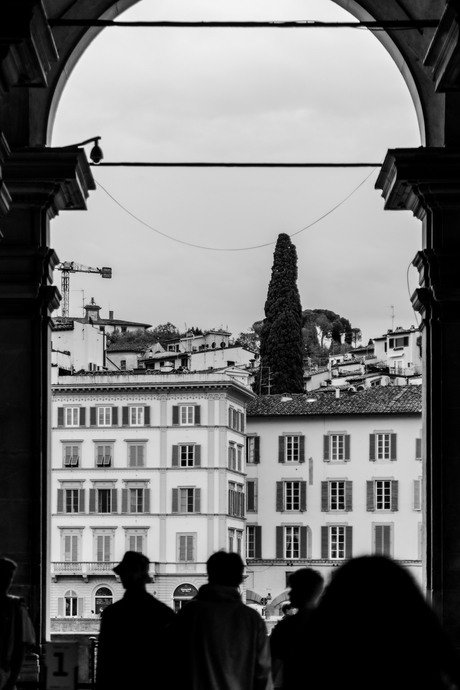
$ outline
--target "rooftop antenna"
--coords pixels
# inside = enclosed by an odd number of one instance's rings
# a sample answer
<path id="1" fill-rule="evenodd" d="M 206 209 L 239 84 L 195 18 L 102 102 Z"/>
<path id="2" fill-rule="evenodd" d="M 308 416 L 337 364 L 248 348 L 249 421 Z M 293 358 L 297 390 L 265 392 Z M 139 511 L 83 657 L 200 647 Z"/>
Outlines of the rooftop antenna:
<path id="1" fill-rule="evenodd" d="M 391 313 L 392 327 L 391 329 L 393 332 L 394 328 L 394 305 L 389 305 L 389 308 L 391 309 Z"/>

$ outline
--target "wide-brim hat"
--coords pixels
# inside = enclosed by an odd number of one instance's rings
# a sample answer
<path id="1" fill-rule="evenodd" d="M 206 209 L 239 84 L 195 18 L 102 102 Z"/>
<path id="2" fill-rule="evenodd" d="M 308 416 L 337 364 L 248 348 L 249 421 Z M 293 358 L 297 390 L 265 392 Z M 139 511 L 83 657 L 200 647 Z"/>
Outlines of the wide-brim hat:
<path id="1" fill-rule="evenodd" d="M 132 551 L 127 551 L 124 555 L 122 561 L 118 565 L 113 568 L 113 571 L 118 574 L 125 572 L 143 572 L 148 573 L 150 561 L 147 557 L 140 553 Z"/>

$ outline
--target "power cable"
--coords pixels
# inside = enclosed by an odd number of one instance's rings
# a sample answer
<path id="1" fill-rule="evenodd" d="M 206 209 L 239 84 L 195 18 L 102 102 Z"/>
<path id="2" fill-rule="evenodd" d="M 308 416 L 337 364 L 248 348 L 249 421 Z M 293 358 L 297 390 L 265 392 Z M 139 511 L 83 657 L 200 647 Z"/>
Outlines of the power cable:
<path id="1" fill-rule="evenodd" d="M 121 208 L 129 215 L 137 221 L 154 232 L 166 238 L 181 244 L 195 248 L 211 251 L 227 252 L 248 251 L 262 248 L 276 244 L 277 240 L 261 244 L 247 247 L 231 248 L 223 248 L 211 247 L 188 242 L 174 237 L 159 230 L 141 219 L 129 210 L 114 197 L 99 181 L 95 180 L 96 184 Z M 375 167 L 348 195 L 332 208 L 324 214 L 299 230 L 291 234 L 290 237 L 293 237 L 301 233 L 310 228 L 331 214 L 346 202 L 349 198 L 355 194 L 358 190 L 369 178 L 375 170 Z"/>

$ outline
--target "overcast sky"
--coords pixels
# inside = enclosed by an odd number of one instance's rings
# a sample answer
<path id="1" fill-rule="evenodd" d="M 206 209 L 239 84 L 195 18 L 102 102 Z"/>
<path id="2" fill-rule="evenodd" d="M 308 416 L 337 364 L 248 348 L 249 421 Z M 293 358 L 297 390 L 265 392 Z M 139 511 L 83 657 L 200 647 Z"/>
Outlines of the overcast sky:
<path id="1" fill-rule="evenodd" d="M 280 232 L 291 234 L 298 253 L 299 287 L 303 308 L 325 308 L 335 311 L 363 330 L 364 340 L 381 334 L 392 326 L 390 305 L 394 305 L 394 327 L 416 324 L 409 297 L 417 285 L 417 271 L 410 264 L 421 244 L 421 225 L 407 212 L 384 212 L 380 192 L 374 189 L 377 171 L 339 208 L 304 232 L 299 232 L 336 206 L 370 174 L 370 169 L 317 170 L 165 169 L 93 168 L 94 176 L 118 202 L 162 235 L 134 220 L 100 188 L 91 194 L 86 212 L 64 212 L 52 223 L 52 243 L 61 260 L 114 269 L 112 281 L 95 275 L 71 275 L 70 313 L 80 317 L 83 301 L 94 297 L 106 318 L 112 309 L 116 317 L 156 325 L 171 320 L 179 329 L 228 327 L 235 335 L 263 317 L 276 239 Z M 366 30 L 114 29 L 105 29 L 86 51 L 68 81 L 58 109 L 52 145 L 67 145 L 100 134 L 106 161 L 254 161 L 281 162 L 382 161 L 388 148 L 420 146 L 419 132 L 412 100 L 398 69 L 379 41 Z M 120 17 L 127 20 L 350 20 L 354 18 L 327 0 L 144 0 Z M 211 249 L 193 248 L 165 236 Z M 256 249 L 240 250 L 267 243 L 271 245 Z"/>

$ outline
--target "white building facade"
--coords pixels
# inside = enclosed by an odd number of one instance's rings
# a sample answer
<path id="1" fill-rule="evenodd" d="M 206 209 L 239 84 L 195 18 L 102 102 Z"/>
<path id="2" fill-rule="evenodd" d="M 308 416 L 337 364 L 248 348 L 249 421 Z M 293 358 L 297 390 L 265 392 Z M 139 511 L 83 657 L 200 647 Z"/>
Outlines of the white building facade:
<path id="1" fill-rule="evenodd" d="M 123 595 L 120 582 L 111 569 L 127 550 L 141 551 L 150 558 L 153 583 L 148 587 L 159 599 L 176 610 L 206 582 L 205 565 L 209 555 L 220 549 L 232 549 L 244 555 L 245 411 L 247 402 L 254 397 L 245 380 L 220 373 L 154 375 L 150 374 L 101 374 L 61 377 L 53 387 L 52 474 L 52 534 L 51 633 L 54 638 L 78 634 L 82 635 L 98 633 L 100 609 Z"/>
<path id="2" fill-rule="evenodd" d="M 422 535 L 421 390 L 419 386 L 381 386 L 357 392 L 315 391 L 307 395 L 263 396 L 250 402 L 248 406 L 246 512 L 247 600 L 256 603 L 267 603 L 267 615 L 276 615 L 287 598 L 287 578 L 292 571 L 300 567 L 312 567 L 319 570 L 327 580 L 332 570 L 348 558 L 368 554 L 386 554 L 408 567 L 420 582 L 421 578 Z"/>

